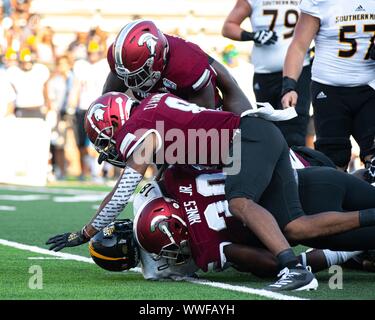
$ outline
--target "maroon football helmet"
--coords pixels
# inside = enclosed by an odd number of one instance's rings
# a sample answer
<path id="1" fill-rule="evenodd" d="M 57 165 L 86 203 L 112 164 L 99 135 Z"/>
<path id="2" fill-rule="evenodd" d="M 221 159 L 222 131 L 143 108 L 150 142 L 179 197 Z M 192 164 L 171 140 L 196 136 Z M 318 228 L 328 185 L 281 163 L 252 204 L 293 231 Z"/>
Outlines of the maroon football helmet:
<path id="1" fill-rule="evenodd" d="M 182 212 L 178 203 L 174 200 L 161 197 L 150 201 L 137 215 L 134 220 L 134 235 L 139 245 L 148 252 L 155 254 L 156 259 L 162 257 L 172 261 L 176 264 L 180 264 L 185 263 L 190 256 L 190 251 L 188 245 L 188 231 L 187 226 L 182 216 Z"/>
<path id="2" fill-rule="evenodd" d="M 166 64 L 168 49 L 168 43 L 166 38 L 162 32 L 157 28 L 155 24 L 151 21 L 141 19 L 131 22 L 124 26 L 109 49 L 109 54 L 112 54 L 115 65 L 115 70 L 118 76 L 123 79 L 127 87 L 135 91 L 139 91 L 148 92 L 159 80 Z"/>
<path id="3" fill-rule="evenodd" d="M 96 150 L 100 154 L 98 162 L 107 161 L 115 166 L 124 167 L 125 163 L 121 156 L 117 153 L 113 137 L 116 131 L 124 125 L 129 118 L 131 108 L 136 102 L 125 94 L 117 92 L 109 92 L 96 99 L 90 106 L 85 115 L 84 127 L 90 141 L 93 143 Z"/>

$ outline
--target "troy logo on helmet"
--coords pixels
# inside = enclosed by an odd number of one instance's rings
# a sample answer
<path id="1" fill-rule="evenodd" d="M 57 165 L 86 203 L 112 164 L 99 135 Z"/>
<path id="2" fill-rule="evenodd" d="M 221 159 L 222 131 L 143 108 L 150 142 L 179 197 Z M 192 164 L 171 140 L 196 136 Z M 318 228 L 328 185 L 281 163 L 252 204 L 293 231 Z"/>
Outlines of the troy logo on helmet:
<path id="1" fill-rule="evenodd" d="M 158 38 L 150 33 L 145 33 L 141 35 L 138 41 L 138 45 L 142 47 L 145 42 L 146 44 L 146 45 L 149 50 L 151 55 L 154 55 L 156 50 L 156 46 Z"/>
<path id="2" fill-rule="evenodd" d="M 104 115 L 105 111 L 103 109 L 108 107 L 102 104 L 95 104 L 90 111 L 89 117 L 91 118 L 93 115 L 95 119 L 97 121 L 103 121 L 104 119 Z"/>

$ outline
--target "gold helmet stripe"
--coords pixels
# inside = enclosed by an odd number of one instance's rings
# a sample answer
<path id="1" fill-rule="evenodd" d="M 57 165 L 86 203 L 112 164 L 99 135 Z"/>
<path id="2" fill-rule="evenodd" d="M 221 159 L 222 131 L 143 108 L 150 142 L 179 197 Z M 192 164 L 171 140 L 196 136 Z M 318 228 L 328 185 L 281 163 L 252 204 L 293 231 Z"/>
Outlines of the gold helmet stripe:
<path id="1" fill-rule="evenodd" d="M 122 260 L 126 260 L 128 259 L 124 257 L 116 258 L 108 257 L 100 254 L 95 251 L 91 244 L 89 244 L 89 250 L 91 255 L 97 258 L 104 259 L 102 260 L 115 261 Z"/>

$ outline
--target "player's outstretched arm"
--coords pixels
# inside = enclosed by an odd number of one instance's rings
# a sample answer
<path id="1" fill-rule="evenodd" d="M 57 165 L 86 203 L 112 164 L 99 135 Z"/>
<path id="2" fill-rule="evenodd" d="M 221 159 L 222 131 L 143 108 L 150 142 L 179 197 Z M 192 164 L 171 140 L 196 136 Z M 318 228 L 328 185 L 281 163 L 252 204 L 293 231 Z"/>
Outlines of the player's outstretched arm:
<path id="1" fill-rule="evenodd" d="M 282 99 L 281 101 L 284 108 L 295 107 L 297 103 L 298 96 L 296 91 L 297 85 L 297 81 L 300 75 L 303 65 L 304 58 L 309 47 L 320 27 L 320 20 L 317 18 L 304 13 L 301 13 L 294 31 L 293 39 L 289 47 L 284 61 L 283 76 L 282 91 L 281 95 Z"/>
<path id="2" fill-rule="evenodd" d="M 232 112 L 239 115 L 243 112 L 253 108 L 249 100 L 239 86 L 235 80 L 224 66 L 215 60 L 211 59 L 213 60 L 211 64 L 217 73 L 217 85 L 221 92 L 223 97 L 223 110 L 226 111 Z"/>
<path id="3" fill-rule="evenodd" d="M 132 155 L 127 159 L 127 164 L 113 189 L 104 199 L 95 215 L 87 225 L 77 232 L 70 232 L 54 236 L 47 240 L 46 244 L 51 245 L 49 250 L 58 251 L 66 247 L 71 247 L 78 246 L 87 242 L 92 237 L 101 230 L 116 219 L 119 214 L 124 210 L 128 203 L 137 186 L 141 181 L 145 173 L 147 168 L 151 162 L 152 156 L 157 148 L 155 134 L 150 134 Z M 141 150 L 142 154 L 142 163 L 140 160 L 141 158 L 137 150 Z"/>

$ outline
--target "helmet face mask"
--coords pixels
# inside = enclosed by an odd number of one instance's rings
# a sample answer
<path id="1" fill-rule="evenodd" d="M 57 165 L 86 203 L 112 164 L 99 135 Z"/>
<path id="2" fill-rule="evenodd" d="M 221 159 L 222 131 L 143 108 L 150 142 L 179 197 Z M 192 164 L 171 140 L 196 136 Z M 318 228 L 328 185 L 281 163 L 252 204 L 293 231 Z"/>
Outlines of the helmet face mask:
<path id="1" fill-rule="evenodd" d="M 146 92 L 150 91 L 153 87 L 159 80 L 161 77 L 161 72 L 152 70 L 154 58 L 152 57 L 147 59 L 144 65 L 136 70 L 132 72 L 125 68 L 120 66 L 116 65 L 116 71 L 123 79 L 126 86 L 130 89 L 136 91 L 142 91 Z"/>
<path id="2" fill-rule="evenodd" d="M 94 148 L 99 154 L 98 163 L 101 164 L 104 160 L 111 164 L 115 166 L 123 168 L 126 164 L 118 153 L 116 149 L 115 141 L 112 139 L 114 130 L 113 127 L 107 127 L 100 132 L 96 139 L 94 143 Z M 112 133 L 108 136 L 107 134 L 103 134 L 102 131 L 108 132 L 110 130 Z"/>
<path id="3" fill-rule="evenodd" d="M 156 259 L 164 258 L 168 260 L 170 264 L 174 265 L 178 265 L 185 264 L 191 256 L 190 251 L 189 245 L 187 240 L 182 240 L 178 246 L 176 243 L 172 243 L 163 247 L 160 252 L 159 254 L 155 255 Z"/>

